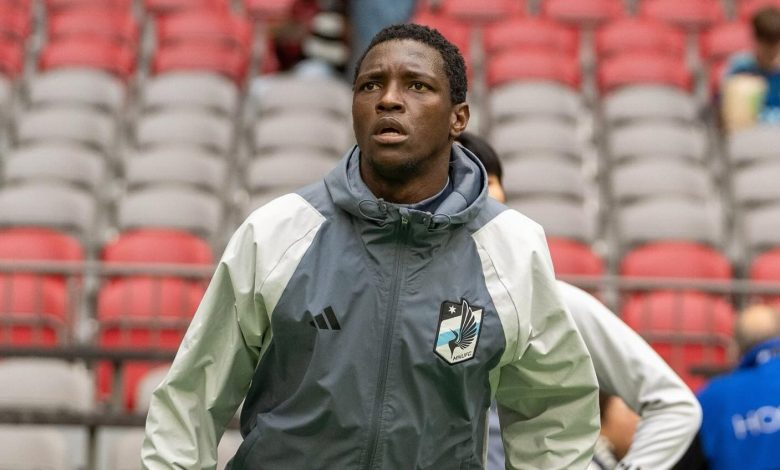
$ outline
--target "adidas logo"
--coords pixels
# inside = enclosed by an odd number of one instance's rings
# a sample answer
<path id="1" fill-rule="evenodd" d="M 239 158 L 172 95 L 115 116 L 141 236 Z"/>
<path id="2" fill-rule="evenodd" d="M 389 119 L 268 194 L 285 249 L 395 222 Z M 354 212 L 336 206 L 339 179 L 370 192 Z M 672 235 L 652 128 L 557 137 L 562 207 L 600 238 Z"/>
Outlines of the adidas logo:
<path id="1" fill-rule="evenodd" d="M 309 322 L 310 325 L 318 329 L 323 330 L 340 330 L 341 328 L 337 318 L 334 311 L 333 311 L 332 307 L 329 306 L 324 309 L 323 313 L 316 315 L 313 320 Z M 310 312 L 306 311 L 307 316 L 312 314 Z"/>

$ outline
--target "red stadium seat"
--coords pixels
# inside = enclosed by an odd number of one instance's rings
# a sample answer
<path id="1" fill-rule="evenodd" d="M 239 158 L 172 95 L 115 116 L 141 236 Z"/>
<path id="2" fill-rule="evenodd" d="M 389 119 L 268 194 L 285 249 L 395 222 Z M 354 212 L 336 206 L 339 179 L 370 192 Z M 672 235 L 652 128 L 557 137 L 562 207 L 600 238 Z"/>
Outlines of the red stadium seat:
<path id="1" fill-rule="evenodd" d="M 24 60 L 24 50 L 21 44 L 17 42 L 0 40 L 0 74 L 4 75 L 11 78 L 14 78 L 22 72 Z"/>
<path id="2" fill-rule="evenodd" d="M 780 248 L 774 248 L 763 253 L 757 257 L 755 259 L 751 264 L 750 271 L 750 279 L 758 281 L 780 281 Z"/>
<path id="3" fill-rule="evenodd" d="M 73 237 L 50 229 L 33 227 L 20 227 L 0 230 L 0 259 L 47 261 L 84 261 L 84 252 L 79 242 Z"/>
<path id="4" fill-rule="evenodd" d="M 530 17 L 526 18 L 512 18 L 487 26 L 484 32 L 484 46 L 487 53 L 492 54 L 508 49 L 525 49 L 559 51 L 575 56 L 579 50 L 579 45 L 576 31 L 549 20 L 540 18 Z"/>
<path id="5" fill-rule="evenodd" d="M 470 0 L 442 0 L 437 12 L 458 20 L 470 23 L 488 22 L 506 19 L 513 16 L 523 15 L 525 11 L 525 6 L 523 1 L 519 0 L 481 0 L 477 2 Z"/>
<path id="6" fill-rule="evenodd" d="M 244 0 L 245 8 L 251 18 L 256 21 L 273 22 L 286 18 L 291 14 L 295 0 Z"/>
<path id="7" fill-rule="evenodd" d="M 703 29 L 724 20 L 724 13 L 718 1 L 706 0 L 643 0 L 641 3 L 641 15 L 648 18 L 652 18 L 666 22 L 677 27 L 693 29 Z"/>
<path id="8" fill-rule="evenodd" d="M 175 230 L 158 229 L 143 229 L 121 233 L 117 238 L 104 247 L 102 259 L 107 262 L 135 263 L 133 262 L 150 263 L 213 264 L 213 253 L 207 242 L 189 233 Z"/>
<path id="9" fill-rule="evenodd" d="M 599 276 L 604 273 L 604 264 L 602 259 L 597 255 L 585 244 L 574 240 L 558 238 L 548 238 L 548 245 L 555 270 L 557 275 L 580 275 Z"/>
<path id="10" fill-rule="evenodd" d="M 702 36 L 701 47 L 701 52 L 706 61 L 710 63 L 717 62 L 728 59 L 729 56 L 737 52 L 751 50 L 753 42 L 752 31 L 748 24 L 740 22 L 731 22 L 717 25 L 709 30 Z"/>
<path id="11" fill-rule="evenodd" d="M 68 322 L 67 313 L 68 298 L 65 284 L 59 280 L 48 277 L 26 274 L 2 274 L 0 276 L 0 343 L 7 345 L 42 346 L 54 346 L 65 336 Z"/>
<path id="12" fill-rule="evenodd" d="M 491 57 L 487 66 L 487 81 L 490 88 L 513 81 L 548 81 L 561 83 L 573 88 L 578 88 L 580 81 L 579 65 L 576 58 L 563 55 L 555 55 L 547 51 L 514 51 L 510 50 Z"/>
<path id="13" fill-rule="evenodd" d="M 92 8 L 88 9 L 84 8 L 64 11 L 60 13 L 52 13 L 49 17 L 47 23 L 49 41 L 58 41 L 68 39 L 93 40 L 97 42 L 113 41 L 120 45 L 134 47 L 138 38 L 138 25 L 129 11 L 113 11 Z"/>
<path id="14" fill-rule="evenodd" d="M 230 0 L 144 0 L 143 3 L 146 11 L 154 15 L 165 15 L 186 10 L 215 10 L 225 12 L 229 11 L 230 7 Z"/>
<path id="15" fill-rule="evenodd" d="M 632 297 L 622 309 L 622 319 L 646 339 L 653 347 L 693 390 L 697 390 L 704 383 L 704 379 L 691 373 L 690 369 L 694 366 L 725 366 L 731 362 L 731 339 L 735 315 L 733 306 L 721 298 L 698 292 L 681 292 L 655 291 L 642 296 Z"/>
<path id="16" fill-rule="evenodd" d="M 456 46 L 464 56 L 469 63 L 471 29 L 467 26 L 446 16 L 424 11 L 413 16 L 409 22 L 427 26 L 436 29 L 446 38 Z"/>
<path id="17" fill-rule="evenodd" d="M 659 54 L 639 53 L 627 53 L 604 60 L 598 70 L 600 88 L 607 93 L 623 86 L 645 84 L 651 84 L 671 86 L 687 90 L 691 89 L 692 77 L 682 58 L 676 59 Z"/>
<path id="18" fill-rule="evenodd" d="M 110 283 L 103 287 L 99 293 L 97 312 L 100 329 L 98 344 L 104 348 L 126 349 L 147 349 L 175 351 L 178 347 L 189 323 L 205 291 L 205 284 L 176 279 L 131 278 Z M 123 375 L 123 401 L 127 409 L 132 409 L 135 400 L 134 393 L 137 383 L 144 374 L 157 364 L 144 362 L 130 362 L 124 364 Z M 109 363 L 99 363 L 97 370 L 99 396 L 105 400 L 112 391 L 113 369 Z"/>
<path id="19" fill-rule="evenodd" d="M 192 10 L 165 16 L 157 21 L 157 32 L 158 44 L 164 46 L 170 45 L 180 42 L 204 42 L 233 47 L 240 47 L 247 53 L 251 47 L 252 35 L 251 25 L 245 18 L 227 13 L 223 14 L 217 14 L 209 11 Z"/>
<path id="20" fill-rule="evenodd" d="M 133 0 L 45 0 L 46 9 L 50 13 L 63 10 L 72 9 L 82 9 L 87 8 L 92 9 L 96 8 L 113 10 L 125 12 L 130 12 L 132 8 Z"/>
<path id="21" fill-rule="evenodd" d="M 663 23 L 653 20 L 633 17 L 615 20 L 601 27 L 596 34 L 596 47 L 598 55 L 602 58 L 609 57 L 623 53 L 631 53 L 642 52 L 655 53 L 683 58 L 685 51 L 685 36 L 675 29 Z"/>
<path id="22" fill-rule="evenodd" d="M 733 277 L 730 261 L 722 254 L 709 246 L 691 242 L 663 242 L 651 243 L 632 250 L 621 260 L 620 275 L 630 277 L 660 277 L 729 280 Z"/>
<path id="23" fill-rule="evenodd" d="M 248 62 L 248 55 L 241 50 L 212 44 L 190 43 L 179 43 L 174 45 L 158 48 L 153 60 L 153 73 L 160 73 L 178 71 L 208 71 L 221 74 L 240 84 L 243 80 L 247 70 Z"/>
<path id="24" fill-rule="evenodd" d="M 583 25 L 599 24 L 619 17 L 624 14 L 623 6 L 621 0 L 544 0 L 542 4 L 542 10 L 545 16 L 562 22 Z"/>
<path id="25" fill-rule="evenodd" d="M 30 31 L 30 24 L 31 18 L 29 10 L 6 4 L 0 4 L 0 36 L 4 40 L 8 40 L 22 44 L 25 41 Z"/>
<path id="26" fill-rule="evenodd" d="M 40 68 L 45 71 L 59 68 L 80 67 L 92 68 L 106 71 L 122 79 L 126 79 L 133 73 L 135 64 L 135 56 L 133 50 L 127 47 L 105 42 L 78 39 L 74 38 L 50 43 L 43 50 L 40 60 Z"/>
<path id="27" fill-rule="evenodd" d="M 780 9 L 780 0 L 742 0 L 738 2 L 738 14 L 739 18 L 745 21 L 749 21 L 753 15 L 763 8 L 768 7 L 774 7 Z"/>

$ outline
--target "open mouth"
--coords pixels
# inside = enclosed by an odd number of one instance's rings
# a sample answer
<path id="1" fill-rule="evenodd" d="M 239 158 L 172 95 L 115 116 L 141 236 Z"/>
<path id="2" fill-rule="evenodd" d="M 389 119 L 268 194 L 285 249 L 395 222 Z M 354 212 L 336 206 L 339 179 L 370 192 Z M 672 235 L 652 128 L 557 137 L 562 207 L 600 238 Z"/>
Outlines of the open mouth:
<path id="1" fill-rule="evenodd" d="M 388 145 L 397 144 L 405 141 L 408 137 L 403 127 L 398 123 L 391 119 L 383 119 L 384 122 L 379 122 L 373 135 L 374 141 L 380 144 Z"/>

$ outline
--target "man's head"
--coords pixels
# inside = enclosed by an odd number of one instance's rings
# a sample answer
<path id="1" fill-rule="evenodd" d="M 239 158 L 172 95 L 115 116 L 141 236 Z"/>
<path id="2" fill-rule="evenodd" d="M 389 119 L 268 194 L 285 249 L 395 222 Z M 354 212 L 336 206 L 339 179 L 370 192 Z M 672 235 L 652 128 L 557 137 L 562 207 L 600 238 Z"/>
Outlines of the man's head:
<path id="1" fill-rule="evenodd" d="M 488 176 L 488 189 L 489 195 L 500 202 L 505 203 L 506 199 L 502 184 L 503 171 L 501 162 L 497 154 L 491 145 L 484 139 L 476 135 L 469 132 L 464 132 L 457 139 L 461 145 L 476 155 L 485 168 Z"/>
<path id="2" fill-rule="evenodd" d="M 353 116 L 355 136 L 361 151 L 361 168 L 368 167 L 368 171 L 387 181 L 403 181 L 413 176 L 426 174 L 432 166 L 447 166 L 452 142 L 466 127 L 469 115 L 465 99 L 467 85 L 463 58 L 455 47 L 435 30 L 419 25 L 405 24 L 387 27 L 376 35 L 357 64 L 353 88 Z"/>
<path id="3" fill-rule="evenodd" d="M 743 311 L 739 316 L 736 323 L 734 333 L 734 338 L 739 350 L 741 356 L 757 345 L 772 338 L 780 337 L 780 313 L 773 308 L 766 305 L 754 305 Z"/>
<path id="4" fill-rule="evenodd" d="M 755 43 L 755 53 L 757 62 L 762 69 L 771 70 L 780 68 L 780 10 L 774 7 L 768 7 L 760 10 L 752 17 L 752 26 Z"/>

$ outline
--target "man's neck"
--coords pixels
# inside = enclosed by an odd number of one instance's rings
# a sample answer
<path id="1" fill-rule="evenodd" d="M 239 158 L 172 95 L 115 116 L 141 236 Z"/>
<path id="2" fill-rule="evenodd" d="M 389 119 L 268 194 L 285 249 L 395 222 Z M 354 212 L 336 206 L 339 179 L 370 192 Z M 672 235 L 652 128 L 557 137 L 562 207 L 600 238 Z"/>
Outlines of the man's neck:
<path id="1" fill-rule="evenodd" d="M 366 185 L 376 197 L 392 203 L 401 204 L 414 204 L 430 198 L 440 193 L 447 183 L 449 175 L 449 156 L 447 156 L 446 161 L 436 162 L 428 168 L 418 168 L 404 179 L 392 179 L 384 178 L 361 163 L 361 175 Z"/>

